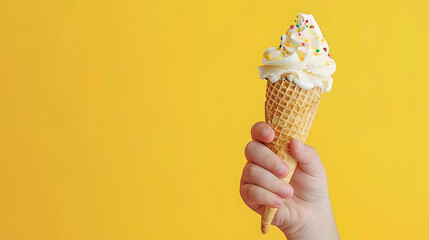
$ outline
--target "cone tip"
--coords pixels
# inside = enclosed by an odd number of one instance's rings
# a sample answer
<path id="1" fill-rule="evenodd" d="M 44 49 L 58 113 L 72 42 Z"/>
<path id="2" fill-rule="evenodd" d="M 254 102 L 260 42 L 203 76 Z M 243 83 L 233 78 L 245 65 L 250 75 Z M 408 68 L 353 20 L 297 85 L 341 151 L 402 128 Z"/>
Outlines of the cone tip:
<path id="1" fill-rule="evenodd" d="M 263 234 L 266 234 L 268 232 L 270 225 L 271 224 L 262 223 L 261 226 L 261 230 Z"/>

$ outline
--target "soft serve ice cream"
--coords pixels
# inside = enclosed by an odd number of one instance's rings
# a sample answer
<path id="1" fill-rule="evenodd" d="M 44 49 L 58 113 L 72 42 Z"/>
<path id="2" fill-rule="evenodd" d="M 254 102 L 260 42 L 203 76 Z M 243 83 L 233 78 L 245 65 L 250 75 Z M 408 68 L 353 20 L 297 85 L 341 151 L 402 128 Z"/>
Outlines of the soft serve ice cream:
<path id="1" fill-rule="evenodd" d="M 293 82 L 299 87 L 306 89 L 310 89 L 316 86 L 327 92 L 331 91 L 333 80 L 332 75 L 336 69 L 335 61 L 331 57 L 329 53 L 329 47 L 317 23 L 312 15 L 299 13 L 294 25 L 291 25 L 285 34 L 281 36 L 281 43 L 279 47 L 270 47 L 264 52 L 262 61 L 264 65 L 259 67 L 260 79 L 269 79 L 273 84 L 280 79 L 281 75 L 286 76 L 287 80 Z"/>

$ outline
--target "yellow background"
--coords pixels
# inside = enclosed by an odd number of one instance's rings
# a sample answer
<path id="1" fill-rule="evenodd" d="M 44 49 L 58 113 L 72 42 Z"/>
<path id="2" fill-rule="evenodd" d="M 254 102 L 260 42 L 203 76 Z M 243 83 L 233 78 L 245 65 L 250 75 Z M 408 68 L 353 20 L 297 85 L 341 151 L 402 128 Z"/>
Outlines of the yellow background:
<path id="1" fill-rule="evenodd" d="M 258 79 L 257 67 L 266 48 L 278 45 L 281 37 L 298 12 L 314 14 L 331 48 L 331 54 L 337 63 L 332 92 L 324 95 L 307 143 L 317 148 L 327 169 L 331 200 L 341 236 L 345 239 L 427 239 L 429 234 L 429 186 L 427 144 L 429 112 L 428 78 L 428 3 L 416 0 L 398 2 L 365 0 L 351 4 L 347 1 L 192 1 L 188 0 L 122 1 L 0 1 L 0 239 L 261 239 L 285 239 L 274 226 L 266 237 L 259 233 L 260 217 L 245 206 L 239 195 L 239 180 L 244 163 L 243 148 L 250 139 L 249 130 L 255 121 L 263 120 L 265 81 Z"/>

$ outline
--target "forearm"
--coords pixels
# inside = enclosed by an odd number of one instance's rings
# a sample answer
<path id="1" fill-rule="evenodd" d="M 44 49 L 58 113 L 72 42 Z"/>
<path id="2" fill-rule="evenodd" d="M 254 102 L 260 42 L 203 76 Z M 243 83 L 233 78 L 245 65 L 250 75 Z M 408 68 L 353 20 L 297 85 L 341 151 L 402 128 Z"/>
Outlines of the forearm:
<path id="1" fill-rule="evenodd" d="M 337 228 L 334 217 L 331 207 L 328 208 L 316 218 L 311 221 L 311 223 L 296 232 L 289 234 L 287 232 L 283 231 L 288 240 L 340 240 Z"/>

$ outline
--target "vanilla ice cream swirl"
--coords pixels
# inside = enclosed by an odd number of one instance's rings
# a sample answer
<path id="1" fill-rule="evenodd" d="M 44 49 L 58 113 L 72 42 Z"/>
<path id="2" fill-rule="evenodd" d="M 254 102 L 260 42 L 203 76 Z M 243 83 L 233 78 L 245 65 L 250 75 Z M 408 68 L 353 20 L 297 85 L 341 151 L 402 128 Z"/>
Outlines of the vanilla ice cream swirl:
<path id="1" fill-rule="evenodd" d="M 331 91 L 333 80 L 332 75 L 336 69 L 335 61 L 330 57 L 328 43 L 323 36 L 317 23 L 312 15 L 304 14 L 300 13 L 295 21 L 294 25 L 291 25 L 285 34 L 281 36 L 281 43 L 279 47 L 270 47 L 264 52 L 262 61 L 264 65 L 259 67 L 260 79 L 267 79 L 273 83 L 279 80 L 282 74 L 286 74 L 288 80 L 293 82 L 298 86 L 304 89 L 310 89 L 316 86 L 327 92 Z"/>

